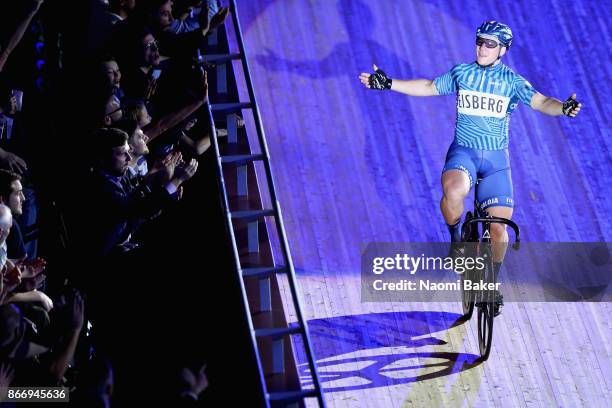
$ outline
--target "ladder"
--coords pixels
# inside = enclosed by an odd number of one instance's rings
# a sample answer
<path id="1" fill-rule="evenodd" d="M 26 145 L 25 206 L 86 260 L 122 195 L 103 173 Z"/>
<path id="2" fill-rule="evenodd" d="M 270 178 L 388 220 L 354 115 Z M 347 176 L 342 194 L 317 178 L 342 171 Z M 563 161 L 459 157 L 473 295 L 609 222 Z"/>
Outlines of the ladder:
<path id="1" fill-rule="evenodd" d="M 211 140 L 217 160 L 216 167 L 226 224 L 232 245 L 235 268 L 239 280 L 251 336 L 251 343 L 257 360 L 261 383 L 267 406 L 294 406 L 303 405 L 306 398 L 316 398 L 319 407 L 326 407 L 325 402 L 307 325 L 302 311 L 294 268 L 273 180 L 267 144 L 251 78 L 235 0 L 230 0 L 230 11 L 239 53 L 229 53 L 229 47 L 218 54 L 202 55 L 201 60 L 216 65 L 216 92 L 220 94 L 228 93 L 228 68 L 234 60 L 241 62 L 250 101 L 234 101 L 227 103 L 213 103 L 208 105 Z M 313 389 L 282 389 L 269 392 L 262 363 L 262 352 L 257 340 L 271 343 L 271 366 L 274 374 L 284 372 L 285 362 L 284 341 L 292 335 L 301 335 L 313 385 Z M 253 320 L 252 309 L 245 284 L 245 279 L 257 279 L 259 283 L 258 311 L 274 312 L 270 292 L 271 279 L 278 274 L 286 274 L 297 322 L 281 327 L 270 327 L 256 328 Z M 271 217 L 279 241 L 282 258 L 280 264 L 258 265 L 243 266 L 240 255 L 237 233 L 241 226 L 246 225 L 247 247 L 248 254 L 257 254 L 260 250 L 260 228 L 265 228 L 265 217 Z M 247 109 L 252 111 L 260 153 L 238 152 L 239 136 L 237 122 L 237 113 Z M 271 208 L 249 208 L 249 177 L 253 174 L 255 162 L 263 164 L 266 184 L 271 204 Z M 227 141 L 224 150 L 218 140 L 214 117 L 224 117 L 227 122 Z M 241 208 L 230 208 L 230 194 L 243 198 Z M 207 38 L 210 46 L 218 45 L 219 30 L 226 26 L 221 26 Z M 235 183 L 227 183 L 224 173 L 230 170 Z M 222 150 L 233 153 L 223 155 Z M 231 185 L 236 191 L 229 191 Z"/>

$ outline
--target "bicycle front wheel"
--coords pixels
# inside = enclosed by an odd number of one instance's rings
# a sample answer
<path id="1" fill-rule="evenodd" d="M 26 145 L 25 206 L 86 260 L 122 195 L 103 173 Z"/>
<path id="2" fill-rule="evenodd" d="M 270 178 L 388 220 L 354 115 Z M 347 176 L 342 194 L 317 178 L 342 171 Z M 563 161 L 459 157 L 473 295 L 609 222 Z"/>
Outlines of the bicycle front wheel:
<path id="1" fill-rule="evenodd" d="M 467 320 L 471 319 L 473 313 L 475 302 L 475 295 L 473 290 L 465 290 L 464 280 L 471 280 L 473 274 L 471 270 L 466 270 L 462 276 L 461 283 L 462 303 L 463 315 L 463 319 L 467 321 Z"/>
<path id="2" fill-rule="evenodd" d="M 480 354 L 483 360 L 487 360 L 491 350 L 493 335 L 494 309 L 495 305 L 494 292 L 489 290 L 483 290 L 480 294 L 480 300 L 477 304 L 478 308 L 478 334 Z M 483 276 L 483 282 L 493 282 L 493 268 L 491 255 L 492 255 L 490 250 L 486 251 L 484 256 L 486 260 Z"/>
<path id="3" fill-rule="evenodd" d="M 480 354 L 483 360 L 487 360 L 490 354 L 492 344 L 493 334 L 494 310 L 493 312 L 494 303 L 487 301 L 479 305 L 478 312 L 478 333 Z"/>

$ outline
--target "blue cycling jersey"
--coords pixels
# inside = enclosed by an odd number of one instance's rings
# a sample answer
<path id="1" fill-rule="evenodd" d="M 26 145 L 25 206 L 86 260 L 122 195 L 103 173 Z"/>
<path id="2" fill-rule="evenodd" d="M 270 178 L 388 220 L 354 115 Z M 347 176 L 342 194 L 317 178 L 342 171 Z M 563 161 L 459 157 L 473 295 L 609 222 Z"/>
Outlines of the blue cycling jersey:
<path id="1" fill-rule="evenodd" d="M 525 79 L 500 62 L 495 66 L 487 68 L 480 67 L 477 63 L 455 65 L 451 70 L 435 79 L 434 83 L 439 95 L 457 94 L 457 116 L 455 130 L 455 142 L 461 146 L 484 150 L 499 150 L 508 148 L 508 126 L 511 114 L 516 108 L 519 100 L 530 107 L 532 95 L 537 92 Z"/>

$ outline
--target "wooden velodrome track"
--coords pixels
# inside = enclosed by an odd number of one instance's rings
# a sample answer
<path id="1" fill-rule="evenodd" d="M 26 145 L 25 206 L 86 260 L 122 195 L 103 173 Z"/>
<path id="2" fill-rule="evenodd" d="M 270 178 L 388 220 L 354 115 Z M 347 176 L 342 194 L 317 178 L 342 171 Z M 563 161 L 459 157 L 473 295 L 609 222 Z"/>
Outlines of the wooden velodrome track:
<path id="1" fill-rule="evenodd" d="M 439 180 L 444 157 L 453 135 L 454 97 L 412 98 L 389 92 L 381 93 L 363 89 L 357 79 L 359 72 L 369 71 L 374 61 L 393 78 L 434 78 L 457 63 L 474 61 L 474 29 L 485 19 L 498 19 L 512 26 L 516 42 L 503 61 L 527 79 L 541 93 L 563 99 L 575 91 L 585 107 L 577 120 L 547 117 L 521 105 L 513 115 L 510 127 L 511 153 L 516 206 L 514 217 L 521 227 L 526 242 L 564 242 L 612 241 L 611 198 L 612 194 L 610 121 L 611 5 L 609 1 L 540 2 L 452 1 L 273 0 L 239 1 L 239 12 L 269 147 L 284 219 L 329 406 L 336 407 L 525 407 L 606 407 L 612 399 L 612 377 L 610 303 L 507 303 L 501 318 L 496 319 L 494 347 L 489 361 L 479 364 L 475 321 L 454 325 L 461 312 L 459 303 L 361 303 L 360 250 L 367 242 L 445 242 L 448 236 L 437 206 L 441 196 Z"/>

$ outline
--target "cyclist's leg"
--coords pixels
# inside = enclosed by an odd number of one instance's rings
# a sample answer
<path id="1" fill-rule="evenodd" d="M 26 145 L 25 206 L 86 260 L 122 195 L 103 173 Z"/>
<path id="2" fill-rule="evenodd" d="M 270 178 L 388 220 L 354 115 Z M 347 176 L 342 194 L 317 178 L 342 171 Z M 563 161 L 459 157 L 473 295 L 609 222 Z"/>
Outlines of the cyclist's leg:
<path id="1" fill-rule="evenodd" d="M 493 223 L 490 227 L 493 257 L 493 281 L 498 283 L 498 279 L 507 248 L 509 239 L 505 224 Z M 486 209 L 489 215 L 502 218 L 511 219 L 513 211 L 513 208 L 505 206 L 491 206 Z M 499 316 L 501 313 L 504 305 L 503 296 L 500 290 L 495 290 L 494 297 L 494 316 Z"/>
<path id="2" fill-rule="evenodd" d="M 486 209 L 489 215 L 509 219 L 512 217 L 514 204 L 513 197 L 513 190 L 509 160 L 507 149 L 497 151 L 485 151 L 483 154 L 483 163 L 481 167 L 482 180 L 480 181 L 477 199 L 482 209 Z M 507 246 L 508 239 L 508 235 L 505 224 L 499 224 L 495 223 L 490 226 L 491 240 L 493 243 L 493 262 L 498 263 L 503 262 Z"/>
<path id="3" fill-rule="evenodd" d="M 508 241 L 509 241 L 508 233 L 505 224 L 493 223 L 490 228 L 491 236 L 491 240 L 493 243 L 493 261 L 497 263 L 502 263 L 505 256 Z M 513 208 L 504 206 L 493 206 L 486 208 L 489 215 L 502 218 L 511 219 L 513 212 Z"/>
<path id="4" fill-rule="evenodd" d="M 490 227 L 493 257 L 493 282 L 497 282 L 499 281 L 498 277 L 500 272 L 507 248 L 508 239 L 508 235 L 505 224 L 492 223 Z M 510 219 L 513 212 L 513 208 L 505 206 L 491 206 L 486 209 L 489 215 L 497 217 Z M 504 305 L 503 296 L 500 290 L 496 290 L 493 295 L 494 303 L 494 307 L 493 312 L 494 316 L 499 316 L 501 313 Z"/>
<path id="5" fill-rule="evenodd" d="M 486 210 L 490 216 L 511 219 L 514 204 L 513 197 L 513 190 L 508 151 L 507 150 L 483 151 L 482 162 L 479 170 L 482 178 L 479 185 L 477 200 L 481 208 Z M 506 225 L 493 223 L 490 227 L 491 239 L 493 246 L 493 281 L 498 282 L 498 277 L 507 248 L 508 236 Z M 496 290 L 494 296 L 495 301 L 494 316 L 500 315 L 503 305 L 503 297 L 500 291 Z"/>
<path id="6" fill-rule="evenodd" d="M 451 169 L 444 172 L 441 179 L 443 190 L 443 196 L 440 203 L 440 207 L 444 218 L 447 224 L 455 224 L 460 218 L 463 213 L 464 207 L 464 200 L 470 190 L 470 184 L 469 179 L 464 171 L 456 169 Z"/>
<path id="7" fill-rule="evenodd" d="M 460 222 L 464 207 L 464 200 L 476 180 L 476 169 L 472 159 L 471 149 L 460 146 L 453 143 L 449 149 L 446 160 L 441 179 L 443 191 L 443 196 L 440 203 L 440 207 L 445 221 L 449 229 L 451 236 L 451 241 L 456 242 L 460 241 Z"/>

